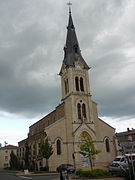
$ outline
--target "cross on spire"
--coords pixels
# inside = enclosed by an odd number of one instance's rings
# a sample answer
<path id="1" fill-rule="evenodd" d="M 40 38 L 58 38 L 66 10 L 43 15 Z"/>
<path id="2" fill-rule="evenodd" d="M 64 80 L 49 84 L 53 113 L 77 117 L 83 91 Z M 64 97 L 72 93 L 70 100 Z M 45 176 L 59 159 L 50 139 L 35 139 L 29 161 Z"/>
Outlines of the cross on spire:
<path id="1" fill-rule="evenodd" d="M 69 13 L 71 13 L 71 7 L 72 3 L 70 1 L 66 4 L 69 6 Z"/>

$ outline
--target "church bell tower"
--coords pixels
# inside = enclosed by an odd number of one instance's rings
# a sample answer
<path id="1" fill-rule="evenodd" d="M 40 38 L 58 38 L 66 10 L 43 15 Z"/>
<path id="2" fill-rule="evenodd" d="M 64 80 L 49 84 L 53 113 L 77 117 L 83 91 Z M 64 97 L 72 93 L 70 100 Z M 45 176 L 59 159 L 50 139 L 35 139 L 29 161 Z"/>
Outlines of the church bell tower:
<path id="1" fill-rule="evenodd" d="M 67 28 L 67 32 L 66 43 L 64 49 L 64 58 L 61 69 L 59 74 L 61 77 L 62 100 L 62 102 L 68 103 L 68 106 L 71 106 L 71 112 L 69 112 L 71 115 L 72 123 L 78 123 L 87 122 L 89 123 L 94 122 L 92 115 L 92 110 L 91 106 L 92 106 L 91 100 L 90 89 L 88 74 L 89 67 L 82 56 L 81 52 L 77 38 L 73 21 L 70 8 L 69 9 L 69 19 Z"/>

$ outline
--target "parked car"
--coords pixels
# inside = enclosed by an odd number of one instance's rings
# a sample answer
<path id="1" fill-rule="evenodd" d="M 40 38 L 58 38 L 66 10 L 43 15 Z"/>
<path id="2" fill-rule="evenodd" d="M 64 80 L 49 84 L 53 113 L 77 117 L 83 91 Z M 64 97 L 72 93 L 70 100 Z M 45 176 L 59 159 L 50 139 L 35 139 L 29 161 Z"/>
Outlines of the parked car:
<path id="1" fill-rule="evenodd" d="M 124 155 L 120 156 L 116 156 L 116 157 L 113 161 L 112 163 L 117 163 L 125 167 L 129 166 L 128 165 L 128 162 L 126 156 Z"/>
<path id="2" fill-rule="evenodd" d="M 116 162 L 112 162 L 109 166 L 109 173 L 113 175 L 117 175 L 122 176 L 126 173 L 126 167 L 122 166 L 121 163 Z"/>
<path id="3" fill-rule="evenodd" d="M 135 153 L 130 153 L 132 154 L 125 154 L 121 156 L 119 155 L 120 156 L 116 156 L 116 157 L 113 161 L 114 163 L 118 163 L 122 165 L 123 166 L 127 166 L 129 162 L 130 164 L 131 161 L 135 161 Z"/>
<path id="4" fill-rule="evenodd" d="M 56 170 L 57 170 L 57 172 L 63 171 L 66 170 L 68 174 L 69 173 L 74 173 L 75 172 L 75 168 L 74 167 L 72 164 L 60 164 L 62 165 L 58 166 Z"/>

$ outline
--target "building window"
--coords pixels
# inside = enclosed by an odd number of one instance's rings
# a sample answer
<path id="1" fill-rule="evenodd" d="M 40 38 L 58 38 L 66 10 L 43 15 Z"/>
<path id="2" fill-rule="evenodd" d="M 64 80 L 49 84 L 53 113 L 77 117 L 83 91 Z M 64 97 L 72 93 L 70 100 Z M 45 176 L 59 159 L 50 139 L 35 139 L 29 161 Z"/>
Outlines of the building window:
<path id="1" fill-rule="evenodd" d="M 110 152 L 110 150 L 109 141 L 107 137 L 105 140 L 106 152 Z"/>
<path id="2" fill-rule="evenodd" d="M 5 156 L 5 161 L 8 161 L 8 156 Z"/>
<path id="3" fill-rule="evenodd" d="M 82 101 L 81 99 L 80 103 L 77 104 L 77 107 L 78 119 L 82 119 L 80 118 L 82 117 L 86 118 L 86 107 L 84 103 L 82 105 Z"/>
<path id="4" fill-rule="evenodd" d="M 82 114 L 85 119 L 86 117 L 86 107 L 84 103 L 82 105 Z"/>
<path id="5" fill-rule="evenodd" d="M 69 88 L 68 79 L 67 79 L 64 81 L 65 85 L 65 93 L 66 95 L 69 91 Z"/>
<path id="6" fill-rule="evenodd" d="M 67 84 L 67 92 L 69 92 L 69 86 L 68 79 L 66 80 Z"/>
<path id="7" fill-rule="evenodd" d="M 8 167 L 8 163 L 4 163 L 4 168 L 7 168 Z"/>
<path id="8" fill-rule="evenodd" d="M 36 144 L 33 144 L 33 154 L 35 157 L 36 153 Z"/>
<path id="9" fill-rule="evenodd" d="M 67 94 L 67 83 L 68 82 L 64 81 L 65 85 L 65 94 Z"/>
<path id="10" fill-rule="evenodd" d="M 79 91 L 79 84 L 78 77 L 75 77 L 75 79 L 76 91 Z"/>
<path id="11" fill-rule="evenodd" d="M 57 155 L 60 155 L 61 153 L 61 141 L 58 139 L 56 142 L 57 151 Z"/>
<path id="12" fill-rule="evenodd" d="M 83 78 L 81 76 L 80 81 L 80 87 L 81 91 L 84 91 Z"/>
<path id="13" fill-rule="evenodd" d="M 41 143 L 38 143 L 38 154 L 39 156 L 40 152 Z"/>
<path id="14" fill-rule="evenodd" d="M 79 119 L 81 119 L 81 104 L 79 102 L 77 105 L 78 118 Z"/>

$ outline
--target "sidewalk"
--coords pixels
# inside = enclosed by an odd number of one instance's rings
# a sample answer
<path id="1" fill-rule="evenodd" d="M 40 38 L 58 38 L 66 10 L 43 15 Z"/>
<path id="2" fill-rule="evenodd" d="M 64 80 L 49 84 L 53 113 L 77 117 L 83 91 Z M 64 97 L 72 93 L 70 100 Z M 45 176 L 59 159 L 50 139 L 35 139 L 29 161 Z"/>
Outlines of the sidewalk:
<path id="1" fill-rule="evenodd" d="M 94 179 L 86 178 L 80 178 L 74 177 L 70 177 L 70 179 L 77 180 L 124 180 L 124 178 L 122 177 L 115 177 L 101 178 L 92 178 Z"/>
<path id="2" fill-rule="evenodd" d="M 45 172 L 41 173 L 35 173 L 31 172 L 27 173 L 22 172 L 18 172 L 17 171 L 16 176 L 55 176 L 60 174 L 58 173 L 53 172 L 55 173 L 43 173 Z"/>

